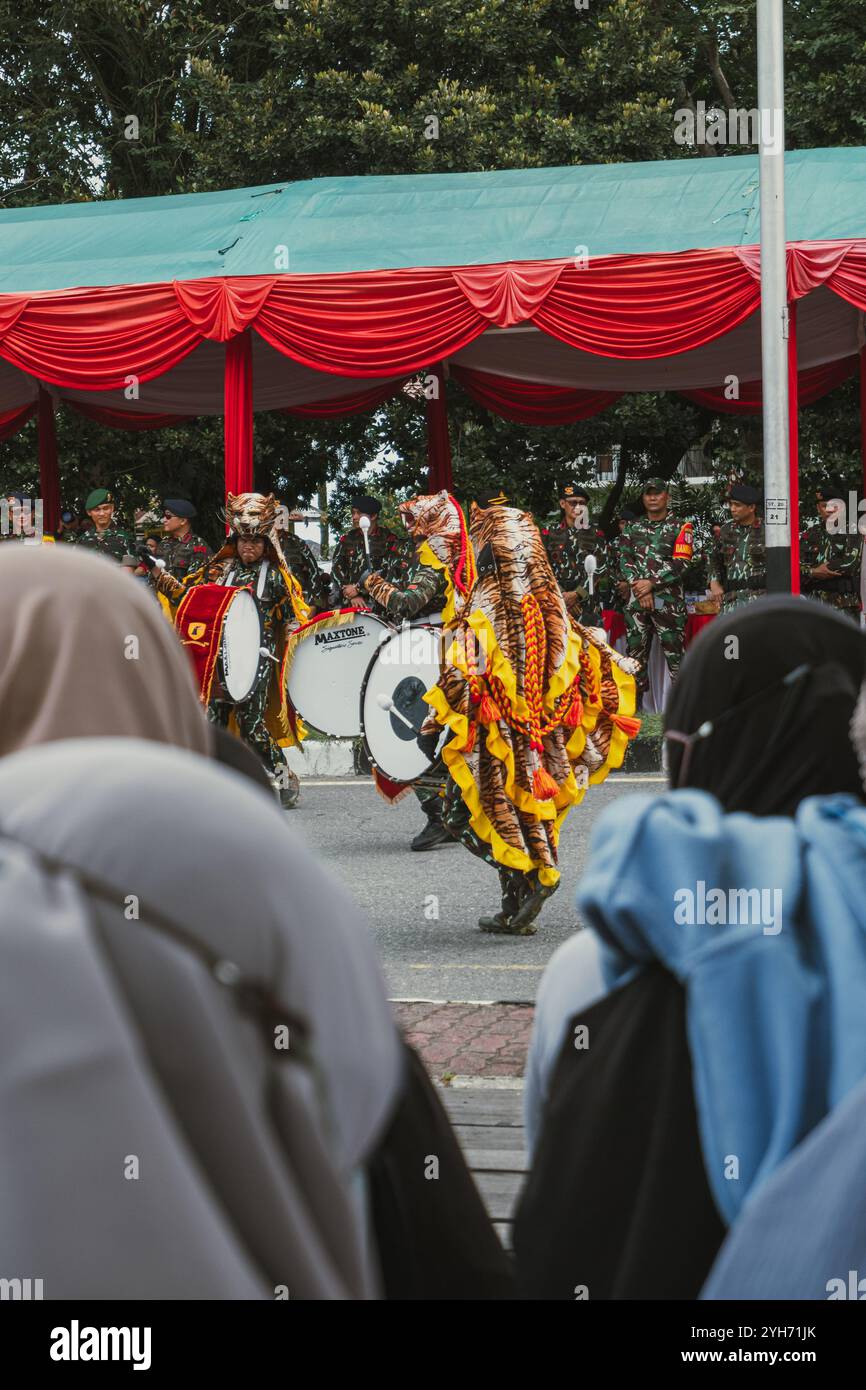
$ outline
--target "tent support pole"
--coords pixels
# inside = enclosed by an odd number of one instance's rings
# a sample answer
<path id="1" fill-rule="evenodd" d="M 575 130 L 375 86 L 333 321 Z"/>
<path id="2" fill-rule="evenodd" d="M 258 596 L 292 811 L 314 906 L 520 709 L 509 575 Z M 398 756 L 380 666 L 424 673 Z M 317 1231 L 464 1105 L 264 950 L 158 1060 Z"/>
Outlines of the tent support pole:
<path id="1" fill-rule="evenodd" d="M 760 207 L 764 500 L 768 592 L 790 592 L 793 559 L 791 541 L 793 517 L 791 512 L 788 387 L 788 320 L 784 194 L 784 105 L 783 0 L 757 0 Z"/>
<path id="2" fill-rule="evenodd" d="M 860 410 L 861 458 L 862 472 L 862 496 L 866 499 L 866 344 L 860 347 L 859 358 Z"/>
<path id="3" fill-rule="evenodd" d="M 225 491 L 236 494 L 253 491 L 253 422 L 251 329 L 247 329 L 227 340 L 225 358 L 224 407 Z"/>
<path id="4" fill-rule="evenodd" d="M 789 468 L 789 483 L 791 522 L 790 545 L 790 592 L 795 595 L 800 593 L 799 456 L 798 412 L 799 408 L 797 327 L 797 303 L 791 300 L 788 307 L 789 336 L 788 341 Z"/>

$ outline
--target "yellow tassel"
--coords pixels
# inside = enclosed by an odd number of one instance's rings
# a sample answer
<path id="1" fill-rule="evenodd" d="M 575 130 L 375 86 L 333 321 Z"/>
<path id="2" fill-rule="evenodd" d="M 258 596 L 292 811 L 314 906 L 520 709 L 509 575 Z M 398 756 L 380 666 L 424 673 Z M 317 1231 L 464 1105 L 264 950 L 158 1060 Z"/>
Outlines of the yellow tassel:
<path id="1" fill-rule="evenodd" d="M 489 694 L 485 691 L 480 702 L 479 713 L 479 721 L 487 725 L 498 721 L 501 717 L 501 713 L 498 707 Z"/>
<path id="2" fill-rule="evenodd" d="M 533 773 L 532 783 L 534 796 L 537 801 L 545 801 L 555 798 L 559 791 L 558 785 L 543 766 L 539 766 Z"/>

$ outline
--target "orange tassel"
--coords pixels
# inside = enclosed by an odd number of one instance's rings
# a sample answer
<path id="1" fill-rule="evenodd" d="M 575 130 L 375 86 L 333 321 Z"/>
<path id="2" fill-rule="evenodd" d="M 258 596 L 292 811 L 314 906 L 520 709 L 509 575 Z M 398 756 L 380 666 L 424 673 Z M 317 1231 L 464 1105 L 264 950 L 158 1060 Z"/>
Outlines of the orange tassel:
<path id="1" fill-rule="evenodd" d="M 537 801 L 543 801 L 555 798 L 559 791 L 558 785 L 543 766 L 539 766 L 533 773 L 532 783 L 534 796 Z"/>
<path id="2" fill-rule="evenodd" d="M 642 720 L 628 716 L 617 714 L 611 714 L 610 716 L 612 723 L 621 729 L 630 738 L 635 738 L 640 729 Z"/>
<path id="3" fill-rule="evenodd" d="M 565 727 L 571 729 L 575 729 L 581 721 L 583 710 L 582 701 L 579 692 L 575 689 L 571 703 L 562 721 Z"/>
<path id="4" fill-rule="evenodd" d="M 476 740 L 477 729 L 478 727 L 476 723 L 470 723 L 466 740 L 461 750 L 464 754 L 469 755 L 473 752 Z"/>
<path id="5" fill-rule="evenodd" d="M 501 717 L 501 712 L 490 695 L 485 691 L 481 699 L 478 716 L 481 723 L 489 725 L 491 723 L 497 722 Z"/>

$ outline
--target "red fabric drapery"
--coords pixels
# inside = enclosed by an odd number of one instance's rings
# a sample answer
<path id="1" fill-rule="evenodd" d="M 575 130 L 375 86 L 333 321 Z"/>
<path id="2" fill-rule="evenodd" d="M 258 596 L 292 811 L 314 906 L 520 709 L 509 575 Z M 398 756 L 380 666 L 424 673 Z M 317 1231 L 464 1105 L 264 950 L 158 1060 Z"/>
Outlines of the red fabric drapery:
<path id="1" fill-rule="evenodd" d="M 800 594 L 799 493 L 798 421 L 798 407 L 797 302 L 789 301 L 788 369 L 789 453 L 789 479 L 791 518 L 790 524 L 791 544 L 791 594 Z"/>
<path id="2" fill-rule="evenodd" d="M 812 404 L 854 374 L 857 369 L 857 356 L 852 356 L 799 371 L 798 376 L 798 396 L 800 405 Z M 679 392 L 683 397 L 716 412 L 735 414 L 760 414 L 762 409 L 762 382 L 756 381 L 739 384 L 739 399 L 726 400 L 723 390 L 709 388 Z"/>
<path id="3" fill-rule="evenodd" d="M 77 413 L 106 427 L 135 432 L 147 431 L 184 424 L 194 420 L 196 416 L 150 412 L 127 412 L 68 399 L 65 403 Z"/>
<path id="4" fill-rule="evenodd" d="M 573 423 L 598 414 L 619 399 L 621 393 L 590 391 L 522 381 L 452 364 L 449 373 L 480 405 L 504 418 L 527 425 L 561 425 Z"/>
<path id="5" fill-rule="evenodd" d="M 225 492 L 242 493 L 253 491 L 253 422 L 252 399 L 252 355 L 250 335 L 248 330 L 228 340 L 226 344 L 224 394 Z"/>
<path id="6" fill-rule="evenodd" d="M 54 412 L 54 401 L 49 392 L 40 386 L 38 398 L 38 448 L 40 479 L 40 489 L 43 511 L 42 526 L 47 533 L 53 533 L 59 528 L 61 507 L 57 445 Z"/>
<path id="7" fill-rule="evenodd" d="M 13 408 L 6 411 L 0 411 L 0 442 L 18 433 L 33 416 L 37 408 L 37 402 L 33 401 L 23 406 Z"/>
<path id="8" fill-rule="evenodd" d="M 405 378 L 401 379 L 346 395 L 315 403 L 291 407 L 283 407 L 277 412 L 282 414 L 307 418 L 328 418 L 371 410 L 398 394 L 405 383 Z"/>
<path id="9" fill-rule="evenodd" d="M 448 426 L 444 367 L 439 363 L 434 366 L 428 375 L 435 379 L 435 386 L 426 399 L 428 472 L 428 486 L 431 493 L 441 490 L 453 491 L 452 459 Z"/>

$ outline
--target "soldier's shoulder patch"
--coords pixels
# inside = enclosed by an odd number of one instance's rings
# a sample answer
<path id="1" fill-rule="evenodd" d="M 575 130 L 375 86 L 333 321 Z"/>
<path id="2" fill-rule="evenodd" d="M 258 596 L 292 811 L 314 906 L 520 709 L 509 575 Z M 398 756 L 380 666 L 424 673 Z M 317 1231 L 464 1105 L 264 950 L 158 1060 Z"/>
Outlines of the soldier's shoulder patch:
<path id="1" fill-rule="evenodd" d="M 693 526 L 691 522 L 685 522 L 681 527 L 674 541 L 673 558 L 682 559 L 690 559 L 693 552 Z"/>

